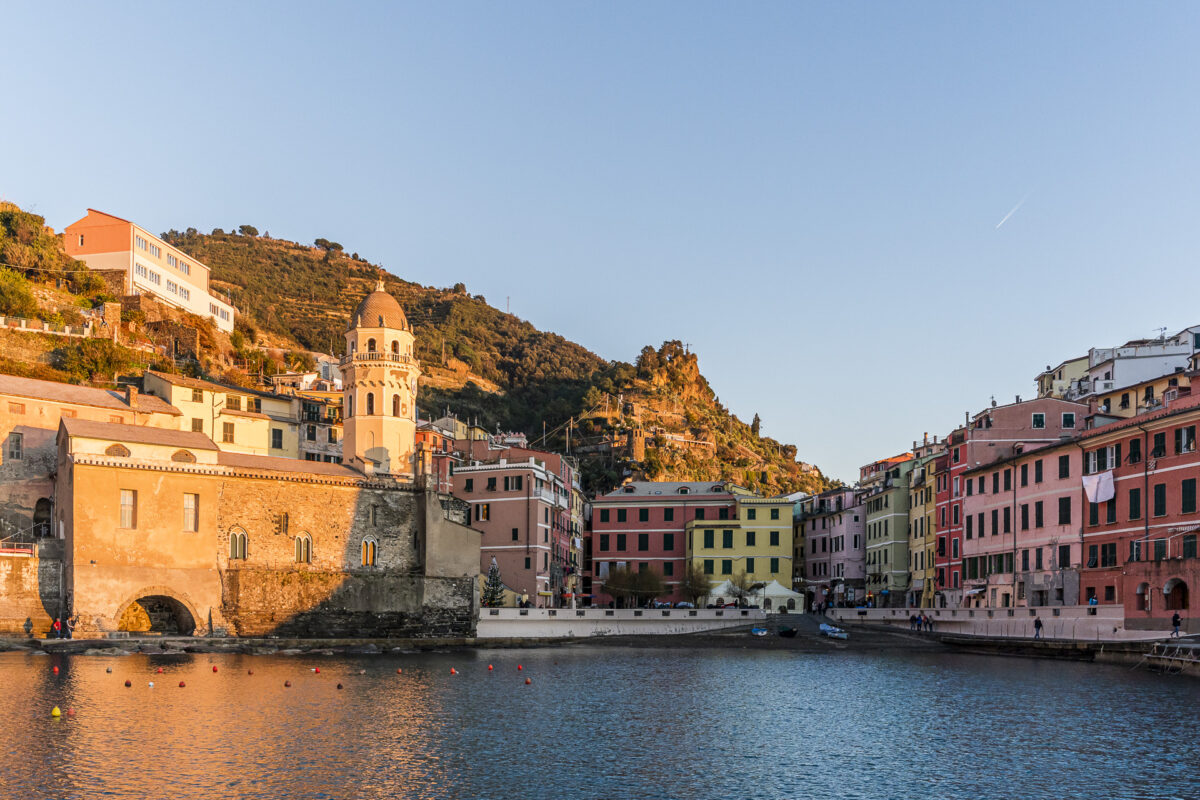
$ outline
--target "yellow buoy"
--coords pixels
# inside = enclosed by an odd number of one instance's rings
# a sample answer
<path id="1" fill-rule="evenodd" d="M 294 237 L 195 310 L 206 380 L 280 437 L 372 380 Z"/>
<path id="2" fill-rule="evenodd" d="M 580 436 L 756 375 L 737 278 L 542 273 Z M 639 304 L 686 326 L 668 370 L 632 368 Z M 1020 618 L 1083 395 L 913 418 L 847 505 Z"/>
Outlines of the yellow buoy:
<path id="1" fill-rule="evenodd" d="M 61 717 L 61 713 L 60 708 L 56 706 L 52 709 L 51 716 L 55 718 Z"/>

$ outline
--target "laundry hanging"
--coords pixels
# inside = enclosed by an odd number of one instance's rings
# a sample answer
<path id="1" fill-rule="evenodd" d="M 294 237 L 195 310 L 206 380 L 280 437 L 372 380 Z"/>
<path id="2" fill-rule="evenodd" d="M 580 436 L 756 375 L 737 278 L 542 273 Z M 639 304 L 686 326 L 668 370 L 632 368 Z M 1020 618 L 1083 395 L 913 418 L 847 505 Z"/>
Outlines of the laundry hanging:
<path id="1" fill-rule="evenodd" d="M 1112 470 L 1083 477 L 1083 487 L 1087 498 L 1090 503 L 1099 503 L 1106 502 L 1114 498 L 1115 492 Z"/>

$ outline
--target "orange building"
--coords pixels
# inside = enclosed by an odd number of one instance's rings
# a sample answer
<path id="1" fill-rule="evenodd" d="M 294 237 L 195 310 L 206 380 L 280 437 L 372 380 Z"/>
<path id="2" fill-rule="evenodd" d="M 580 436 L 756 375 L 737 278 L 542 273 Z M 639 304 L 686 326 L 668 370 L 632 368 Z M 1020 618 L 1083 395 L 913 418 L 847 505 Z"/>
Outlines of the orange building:
<path id="1" fill-rule="evenodd" d="M 200 316 L 211 317 L 220 330 L 232 332 L 236 310 L 229 299 L 212 292 L 209 285 L 210 271 L 209 267 L 165 242 L 145 229 L 129 221 L 89 208 L 87 215 L 64 229 L 64 245 L 69 256 L 81 260 L 93 269 L 123 270 L 125 274 L 125 292 L 129 294 L 149 294 L 170 305 Z"/>

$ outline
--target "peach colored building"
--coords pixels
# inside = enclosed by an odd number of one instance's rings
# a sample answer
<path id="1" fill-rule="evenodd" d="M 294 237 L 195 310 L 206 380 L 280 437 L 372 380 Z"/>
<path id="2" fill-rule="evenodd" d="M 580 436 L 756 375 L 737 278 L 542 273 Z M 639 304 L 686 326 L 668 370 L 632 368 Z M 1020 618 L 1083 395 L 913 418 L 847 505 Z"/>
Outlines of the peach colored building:
<path id="1" fill-rule="evenodd" d="M 230 300 L 213 292 L 209 285 L 210 272 L 209 267 L 134 223 L 94 209 L 88 209 L 87 215 L 63 229 L 64 248 L 69 255 L 84 262 L 92 269 L 119 269 L 125 272 L 125 293 L 152 295 L 167 304 L 203 317 L 211 317 L 219 329 L 230 333 L 233 329 L 235 310 Z"/>

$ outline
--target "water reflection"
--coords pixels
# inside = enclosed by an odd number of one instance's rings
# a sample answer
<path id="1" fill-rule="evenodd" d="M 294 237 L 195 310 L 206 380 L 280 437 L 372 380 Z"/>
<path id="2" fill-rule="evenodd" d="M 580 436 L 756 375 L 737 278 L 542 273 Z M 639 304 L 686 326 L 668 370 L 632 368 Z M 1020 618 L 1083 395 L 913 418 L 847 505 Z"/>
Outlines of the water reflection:
<path id="1" fill-rule="evenodd" d="M 0 797 L 493 798 L 1070 797 L 1200 797 L 1200 761 L 1193 731 L 1200 682 L 1101 666 L 952 655 L 656 650 L 580 647 L 517 651 L 480 651 L 364 657 L 132 656 L 119 658 L 0 655 L 0 716 L 8 733 L 8 761 L 0 774 Z M 53 705 L 76 710 L 73 718 L 50 719 Z"/>

